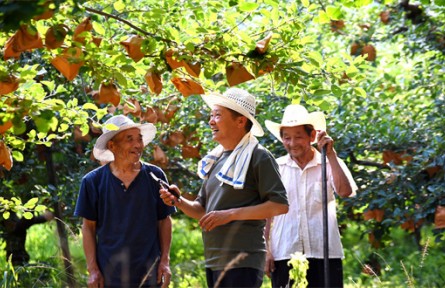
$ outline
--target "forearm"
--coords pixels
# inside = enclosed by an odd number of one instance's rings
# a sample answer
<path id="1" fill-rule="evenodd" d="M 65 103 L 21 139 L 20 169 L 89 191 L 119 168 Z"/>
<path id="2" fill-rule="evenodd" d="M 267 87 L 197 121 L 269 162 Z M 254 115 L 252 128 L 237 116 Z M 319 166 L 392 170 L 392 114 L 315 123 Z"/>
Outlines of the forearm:
<path id="1" fill-rule="evenodd" d="M 99 270 L 97 263 L 96 254 L 96 236 L 95 227 L 94 227 L 90 224 L 86 224 L 85 221 L 88 221 L 84 219 L 84 223 L 82 226 L 83 243 L 83 247 L 86 260 L 87 268 L 88 271 L 90 272 L 94 270 Z"/>
<path id="2" fill-rule="evenodd" d="M 240 220 L 261 220 L 273 217 L 274 216 L 287 213 L 288 211 L 288 205 L 274 202 L 270 201 L 265 202 L 254 206 L 250 206 L 230 209 L 231 217 L 231 221 Z"/>
<path id="3" fill-rule="evenodd" d="M 172 223 L 171 218 L 172 217 L 168 216 L 166 218 L 159 221 L 158 222 L 158 228 L 160 247 L 161 253 L 161 257 L 160 261 L 165 263 L 169 266 L 170 256 L 170 252 L 172 237 Z"/>
<path id="4" fill-rule="evenodd" d="M 176 207 L 186 214 L 186 215 L 195 219 L 199 219 L 205 214 L 205 210 L 204 208 L 199 202 L 195 201 L 191 201 L 181 197 L 181 201 L 176 203 Z"/>
<path id="5" fill-rule="evenodd" d="M 266 243 L 266 248 L 269 252 L 269 240 L 271 227 L 273 219 L 274 218 L 267 218 L 266 221 L 266 225 L 264 231 L 264 235 Z"/>
<path id="6" fill-rule="evenodd" d="M 203 206 L 197 201 L 192 201 L 180 196 L 178 200 L 169 190 L 172 190 L 176 191 L 178 195 L 182 194 L 178 187 L 175 185 L 170 185 L 168 190 L 163 188 L 160 189 L 160 196 L 166 205 L 172 206 L 173 205 L 179 209 L 185 214 L 190 217 L 197 219 L 199 219 L 205 214 L 205 210 Z"/>
<path id="7" fill-rule="evenodd" d="M 350 183 L 340 164 L 336 155 L 336 154 L 333 155 L 328 157 L 329 162 L 331 169 L 334 185 L 336 193 L 341 197 L 347 197 L 352 194 L 352 188 Z"/>

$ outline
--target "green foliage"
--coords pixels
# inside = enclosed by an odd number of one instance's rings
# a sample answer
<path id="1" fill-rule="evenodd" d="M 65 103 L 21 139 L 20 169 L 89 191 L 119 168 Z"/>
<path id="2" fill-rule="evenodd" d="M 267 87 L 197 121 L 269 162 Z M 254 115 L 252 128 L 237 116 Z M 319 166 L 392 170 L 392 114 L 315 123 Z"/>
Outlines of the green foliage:
<path id="1" fill-rule="evenodd" d="M 173 222 L 173 239 L 171 249 L 171 259 L 172 283 L 173 287 L 202 287 L 206 286 L 204 259 L 203 255 L 204 251 L 201 235 L 201 231 L 197 223 L 197 221 L 174 215 L 175 218 Z"/>
<path id="2" fill-rule="evenodd" d="M 228 85 L 225 68 L 233 62 L 240 62 L 256 79 L 239 85 L 256 95 L 258 100 L 257 116 L 261 124 L 267 119 L 280 122 L 283 108 L 290 103 L 303 103 L 310 111 L 321 110 L 327 115 L 329 133 L 334 138 L 337 152 L 346 161 L 360 189 L 356 198 L 341 200 L 340 224 L 358 223 L 363 238 L 372 232 L 382 249 L 391 249 L 392 232 L 407 221 L 418 223 L 414 230 L 404 231 L 410 237 L 433 224 L 436 205 L 445 205 L 445 141 L 443 132 L 445 99 L 444 88 L 445 17 L 442 1 L 421 1 L 421 7 L 413 2 L 405 5 L 396 0 L 374 1 L 273 1 L 154 1 L 150 0 L 114 1 L 54 0 L 54 17 L 44 20 L 31 19 L 43 11 L 45 1 L 4 1 L 0 11 L 0 47 L 4 46 L 20 25 L 27 23 L 36 29 L 43 39 L 48 27 L 64 23 L 69 29 L 63 48 L 37 49 L 21 53 L 19 59 L 0 60 L 0 80 L 11 75 L 20 78 L 17 91 L 0 96 L 0 125 L 11 121 L 13 127 L 0 135 L 0 140 L 12 150 L 14 165 L 10 171 L 1 170 L 1 214 L 4 219 L 13 207 L 24 215 L 35 207 L 23 205 L 33 198 L 39 198 L 38 204 L 51 208 L 61 203 L 64 221 L 76 232 L 79 221 L 72 216 L 80 178 L 98 164 L 90 160 L 92 146 L 99 133 L 94 131 L 111 113 L 126 113 L 122 105 L 132 106 L 135 99 L 146 112 L 151 106 L 162 112 L 171 112 L 171 119 L 155 122 L 159 136 L 148 146 L 143 156 L 144 161 L 153 162 L 152 150 L 156 145 L 165 151 L 170 161 L 164 167 L 170 182 L 177 184 L 183 191 L 196 194 L 202 182 L 195 175 L 198 158 L 183 158 L 182 145 L 170 146 L 166 140 L 175 131 L 183 132 L 189 146 L 198 147 L 201 156 L 214 147 L 207 124 L 208 110 L 199 96 L 183 97 L 170 81 L 174 76 L 191 78 L 203 86 L 206 92 L 225 89 Z M 70 82 L 49 63 L 67 47 L 82 47 L 84 65 L 77 76 Z M 93 98 L 103 81 L 113 81 L 121 91 L 121 105 L 99 104 Z M 191 76 L 182 67 L 173 71 L 167 63 L 165 52 L 174 49 L 176 59 L 201 64 L 201 74 L 197 77 Z M 120 43 L 131 35 L 138 35 L 144 38 L 142 49 L 146 56 L 134 63 Z M 144 74 L 151 69 L 159 73 L 163 83 L 163 91 L 158 96 L 147 89 Z M 93 31 L 84 33 L 86 44 L 76 43 L 73 39 L 75 27 L 86 17 L 92 18 Z M 259 141 L 277 156 L 285 154 L 282 144 L 267 133 Z M 350 53 L 353 43 L 374 45 L 376 52 L 376 61 L 367 61 L 361 47 L 354 53 Z M 384 221 L 363 221 L 362 212 L 381 208 L 384 212 Z M 272 37 L 267 53 L 261 54 L 255 49 L 257 43 L 270 33 Z M 193 286 L 189 266 L 179 266 L 180 273 Z M 54 162 L 55 174 L 50 182 L 48 155 Z M 332 29 L 331 20 L 344 21 L 344 28 Z M 380 12 L 389 12 L 389 23 L 382 22 Z M 443 241 L 443 229 L 432 235 L 439 241 Z M 381 159 L 390 152 L 402 159 Z M 186 257 L 186 252 L 177 245 L 178 257 Z M 92 43 L 93 37 L 102 37 L 99 47 Z M 83 137 L 81 141 L 73 135 L 78 127 Z M 424 240 L 422 236 L 415 239 L 416 246 Z M 409 276 L 410 264 L 404 261 Z"/>
<path id="3" fill-rule="evenodd" d="M 422 238 L 420 251 L 416 246 L 414 236 L 407 233 L 401 229 L 392 229 L 386 247 L 376 251 L 363 237 L 365 233 L 362 226 L 351 222 L 342 232 L 342 240 L 345 251 L 345 258 L 343 263 L 345 283 L 345 287 L 392 287 L 407 286 L 408 279 L 403 267 L 403 265 L 415 287 L 443 287 L 445 280 L 442 275 L 437 273 L 437 267 L 445 266 L 443 254 L 443 238 L 439 241 L 434 241 L 435 233 L 432 229 L 426 227 L 421 229 Z M 39 286 L 51 287 L 60 286 L 63 280 L 60 276 L 63 270 L 60 264 L 60 254 L 54 222 L 34 226 L 29 229 L 26 247 L 31 256 L 31 263 L 25 267 L 19 267 L 13 268 L 6 260 L 4 248 L 4 242 L 0 242 L 0 270 L 4 272 L 1 287 L 27 287 L 39 282 Z M 203 250 L 200 231 L 196 226 L 196 221 L 188 218 L 183 219 L 182 215 L 174 215 L 174 231 L 170 262 L 173 275 L 171 287 L 202 287 L 206 286 L 203 257 Z M 76 230 L 69 232 L 70 238 L 70 248 L 77 279 L 80 286 L 86 285 L 87 275 L 81 240 Z M 363 272 L 365 267 L 372 268 L 375 274 L 370 275 Z M 263 287 L 269 287 L 268 281 L 265 277 Z"/>
<path id="4" fill-rule="evenodd" d="M 4 243 L 0 244 L 1 249 L 0 256 L 0 268 L 3 274 L 3 279 L 0 287 L 4 288 L 21 287 L 51 287 L 60 286 L 63 282 L 63 278 L 59 277 L 63 271 L 61 264 L 60 252 L 58 248 L 58 243 L 55 232 L 55 226 L 48 223 L 31 226 L 28 231 L 28 235 L 26 244 L 26 248 L 31 256 L 30 262 L 23 266 L 12 266 L 11 262 L 5 258 Z"/>
<path id="5" fill-rule="evenodd" d="M 343 234 L 342 242 L 345 249 L 345 257 L 343 264 L 345 279 L 345 287 L 390 287 L 399 286 L 424 287 L 441 287 L 445 284 L 445 279 L 442 275 L 438 275 L 435 271 L 444 264 L 443 253 L 443 239 L 438 242 L 434 241 L 435 233 L 431 228 L 425 227 L 421 229 L 422 239 L 421 244 L 421 249 L 418 249 L 414 235 L 408 234 L 400 228 L 392 229 L 386 240 L 385 248 L 376 250 L 365 239 L 366 234 L 361 227 L 356 224 L 350 223 Z"/>
<path id="6" fill-rule="evenodd" d="M 302 288 L 307 287 L 308 283 L 306 278 L 307 272 L 309 268 L 309 263 L 305 256 L 301 253 L 300 252 L 296 252 L 291 255 L 291 258 L 287 265 L 292 265 L 292 269 L 289 272 L 289 278 L 294 281 L 293 288 Z"/>
<path id="7" fill-rule="evenodd" d="M 23 217 L 27 219 L 31 219 L 34 215 L 33 212 L 37 214 L 41 213 L 46 210 L 46 206 L 42 205 L 36 205 L 39 199 L 36 197 L 32 198 L 25 203 L 22 203 L 21 199 L 15 198 L 17 197 L 12 197 L 11 200 L 5 199 L 4 197 L 0 197 L 0 210 L 3 214 L 3 219 L 9 219 L 11 212 L 14 212 L 19 218 Z"/>

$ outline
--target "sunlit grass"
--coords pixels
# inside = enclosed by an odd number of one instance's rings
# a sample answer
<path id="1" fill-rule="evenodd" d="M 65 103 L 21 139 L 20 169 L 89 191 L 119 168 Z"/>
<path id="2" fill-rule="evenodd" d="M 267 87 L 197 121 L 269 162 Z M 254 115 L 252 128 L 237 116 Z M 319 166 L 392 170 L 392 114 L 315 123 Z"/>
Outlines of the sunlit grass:
<path id="1" fill-rule="evenodd" d="M 371 287 L 443 287 L 445 283 L 445 276 L 438 272 L 445 264 L 443 237 L 436 242 L 434 232 L 430 227 L 424 227 L 421 231 L 421 243 L 422 249 L 418 249 L 413 235 L 399 228 L 391 229 L 390 237 L 386 239 L 382 248 L 376 249 L 371 247 L 366 236 L 362 237 L 363 229 L 355 223 L 348 223 L 347 229 L 343 231 L 342 239 L 345 252 L 344 269 L 344 282 L 346 288 Z M 59 246 L 56 225 L 54 221 L 50 223 L 35 225 L 28 229 L 26 248 L 31 257 L 29 265 L 15 269 L 19 282 L 15 284 L 10 281 L 5 285 L 5 278 L 0 287 L 61 287 L 65 281 L 65 274 Z M 174 232 L 171 253 L 171 269 L 173 274 L 171 287 L 185 288 L 190 287 L 206 287 L 205 273 L 201 232 L 194 220 L 178 218 L 173 221 Z M 77 231 L 69 231 L 70 252 L 77 283 L 82 287 L 86 286 L 87 275 L 83 251 L 81 234 Z M 2 240 L 0 244 L 0 271 L 4 271 L 7 279 L 12 280 L 13 273 L 7 264 L 5 254 L 5 244 Z M 371 255 L 377 260 L 381 268 L 374 276 L 363 273 L 363 266 L 369 259 Z M 270 287 L 270 280 L 265 276 L 262 287 Z"/>

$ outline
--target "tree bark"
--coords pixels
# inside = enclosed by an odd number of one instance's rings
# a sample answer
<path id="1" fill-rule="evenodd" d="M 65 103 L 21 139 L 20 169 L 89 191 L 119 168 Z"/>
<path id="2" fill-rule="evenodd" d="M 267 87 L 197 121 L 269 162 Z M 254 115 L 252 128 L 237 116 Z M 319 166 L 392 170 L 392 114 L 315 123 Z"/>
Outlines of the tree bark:
<path id="1" fill-rule="evenodd" d="M 77 287 L 77 283 L 74 275 L 74 271 L 73 266 L 71 261 L 71 257 L 68 243 L 68 239 L 65 227 L 63 221 L 63 216 L 61 210 L 61 205 L 59 201 L 56 201 L 53 206 L 54 210 L 54 215 L 57 225 L 57 229 L 59 237 L 59 242 L 62 252 L 63 257 L 63 261 L 65 269 L 66 282 L 69 288 L 73 288 Z M 45 147 L 46 159 L 46 164 L 48 175 L 48 184 L 52 185 L 55 187 L 57 187 L 55 170 L 54 165 L 52 158 L 52 153 L 51 148 Z M 58 197 L 55 198 L 58 199 Z"/>

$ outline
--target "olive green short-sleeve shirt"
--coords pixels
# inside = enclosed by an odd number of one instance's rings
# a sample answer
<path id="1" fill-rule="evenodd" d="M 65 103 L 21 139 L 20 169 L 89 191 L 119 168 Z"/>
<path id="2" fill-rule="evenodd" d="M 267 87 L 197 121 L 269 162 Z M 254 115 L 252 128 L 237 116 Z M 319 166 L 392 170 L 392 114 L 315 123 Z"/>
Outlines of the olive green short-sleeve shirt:
<path id="1" fill-rule="evenodd" d="M 205 209 L 207 213 L 212 211 L 257 205 L 267 201 L 288 204 L 286 191 L 280 177 L 275 159 L 267 149 L 258 144 L 253 153 L 246 177 L 244 189 L 234 189 L 231 185 L 223 184 L 215 176 L 220 170 L 232 151 L 224 152 L 210 172 L 209 176 L 203 183 L 197 199 Z M 234 268 L 246 267 L 264 270 L 266 248 L 264 234 L 265 220 L 246 220 L 244 221 L 234 221 L 216 228 L 211 231 L 202 231 L 206 262 L 206 267 L 215 270 L 221 270 L 241 252 L 247 253 L 247 257 L 237 263 Z"/>

